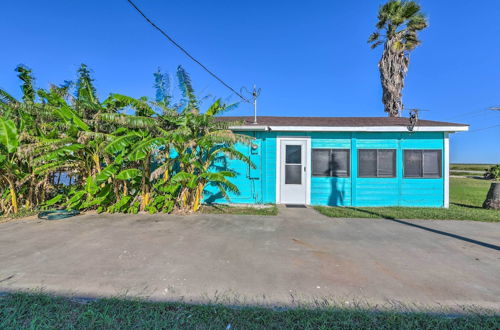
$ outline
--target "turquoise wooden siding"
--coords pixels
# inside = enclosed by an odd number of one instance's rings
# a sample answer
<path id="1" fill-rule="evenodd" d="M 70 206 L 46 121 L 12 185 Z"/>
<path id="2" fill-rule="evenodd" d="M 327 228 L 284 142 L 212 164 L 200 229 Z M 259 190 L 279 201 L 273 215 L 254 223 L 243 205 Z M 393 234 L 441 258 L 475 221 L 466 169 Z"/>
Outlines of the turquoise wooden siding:
<path id="1" fill-rule="evenodd" d="M 393 178 L 363 178 L 357 177 L 358 170 L 357 161 L 352 164 L 353 189 L 355 192 L 352 202 L 352 206 L 395 206 L 399 205 L 399 182 L 400 178 L 398 170 L 401 167 L 402 161 L 399 156 L 399 152 L 396 152 L 396 169 L 397 177 Z M 359 149 L 398 149 L 400 133 L 352 133 L 355 139 L 351 153 L 357 156 Z"/>
<path id="2" fill-rule="evenodd" d="M 323 177 L 313 177 L 311 179 L 311 205 L 325 205 L 350 206 L 352 201 L 351 188 L 352 181 L 351 178 Z M 335 149 L 351 149 L 352 145 L 352 133 L 348 132 L 313 132 L 307 135 L 311 137 L 311 148 L 314 149 L 320 148 Z"/>
<path id="3" fill-rule="evenodd" d="M 238 149 L 248 155 L 257 166 L 257 169 L 251 169 L 241 161 L 227 160 L 222 168 L 234 170 L 239 176 L 230 180 L 237 185 L 240 190 L 240 195 L 230 194 L 231 203 L 276 203 L 276 137 L 281 136 L 309 136 L 311 140 L 311 148 L 318 148 L 351 149 L 351 171 L 349 178 L 311 177 L 311 205 L 349 206 L 413 206 L 442 207 L 444 203 L 444 154 L 443 158 L 443 177 L 436 179 L 403 178 L 403 149 L 434 149 L 443 150 L 444 144 L 444 133 L 440 132 L 387 133 L 379 132 L 368 133 L 362 132 L 252 132 L 248 134 L 255 137 L 254 143 L 259 147 L 253 151 L 249 146 L 239 145 Z M 357 156 L 359 149 L 396 149 L 396 178 L 358 178 Z M 205 194 L 205 202 L 228 202 L 219 195 L 216 187 L 207 187 Z"/>
<path id="4" fill-rule="evenodd" d="M 440 207 L 444 207 L 444 153 L 442 153 L 442 178 L 436 179 L 424 178 L 404 178 L 402 164 L 403 150 L 408 149 L 431 149 L 444 150 L 444 133 L 440 132 L 430 132 L 426 133 L 401 133 L 399 157 L 401 158 L 401 165 L 399 169 L 398 175 L 401 179 L 399 206 L 417 206 Z"/>
<path id="5" fill-rule="evenodd" d="M 276 203 L 276 160 L 276 134 L 273 132 L 258 132 L 257 136 L 262 140 L 262 202 L 267 204 L 268 203 Z"/>
<path id="6" fill-rule="evenodd" d="M 253 169 L 242 161 L 226 159 L 224 161 L 226 165 L 220 168 L 234 170 L 238 176 L 229 180 L 236 185 L 240 191 L 240 194 L 229 193 L 230 203 L 255 204 L 261 204 L 276 203 L 276 135 L 270 132 L 237 132 L 254 137 L 252 144 L 257 145 L 257 149 L 253 150 L 249 145 L 237 144 L 237 149 L 241 152 L 250 157 L 251 161 L 257 166 Z M 213 186 L 208 186 L 204 192 L 204 202 L 211 203 L 226 203 L 229 201 L 222 197 L 217 187 Z"/>

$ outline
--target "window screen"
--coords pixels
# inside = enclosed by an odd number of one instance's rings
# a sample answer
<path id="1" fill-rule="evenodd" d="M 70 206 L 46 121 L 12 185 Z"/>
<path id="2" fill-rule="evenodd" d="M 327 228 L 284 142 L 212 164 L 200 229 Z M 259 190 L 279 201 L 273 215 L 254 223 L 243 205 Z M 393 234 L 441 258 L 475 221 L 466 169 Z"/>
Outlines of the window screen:
<path id="1" fill-rule="evenodd" d="M 392 149 L 360 149 L 358 153 L 358 177 L 396 177 L 396 150 Z"/>
<path id="2" fill-rule="evenodd" d="M 417 150 L 405 150 L 404 153 L 404 176 L 407 177 L 421 177 L 422 175 L 422 152 Z"/>
<path id="3" fill-rule="evenodd" d="M 301 145 L 286 145 L 286 163 L 289 164 L 301 164 Z"/>
<path id="4" fill-rule="evenodd" d="M 350 173 L 350 149 L 312 149 L 312 176 L 335 177 L 349 177 Z"/>
<path id="5" fill-rule="evenodd" d="M 285 184 L 298 184 L 300 185 L 302 181 L 302 166 L 300 165 L 286 165 L 285 168 Z"/>
<path id="6" fill-rule="evenodd" d="M 344 149 L 331 149 L 331 158 L 332 162 L 331 166 L 332 174 L 331 176 L 338 177 L 349 177 L 349 165 L 350 161 L 349 160 L 350 150 Z"/>
<path id="7" fill-rule="evenodd" d="M 430 178 L 441 178 L 441 150 L 423 150 L 423 176 Z"/>
<path id="8" fill-rule="evenodd" d="M 312 172 L 313 176 L 330 176 L 331 161 L 330 160 L 330 149 L 312 149 Z"/>
<path id="9" fill-rule="evenodd" d="M 359 150 L 358 169 L 358 175 L 361 177 L 377 177 L 377 150 Z"/>
<path id="10" fill-rule="evenodd" d="M 377 175 L 379 177 L 394 177 L 395 175 L 395 150 L 378 150 L 378 154 Z"/>
<path id="11" fill-rule="evenodd" d="M 441 154 L 441 150 L 404 150 L 404 177 L 411 178 L 440 178 L 442 174 L 441 171 L 442 165 Z"/>
<path id="12" fill-rule="evenodd" d="M 302 184 L 302 145 L 286 145 L 285 154 L 285 184 Z"/>

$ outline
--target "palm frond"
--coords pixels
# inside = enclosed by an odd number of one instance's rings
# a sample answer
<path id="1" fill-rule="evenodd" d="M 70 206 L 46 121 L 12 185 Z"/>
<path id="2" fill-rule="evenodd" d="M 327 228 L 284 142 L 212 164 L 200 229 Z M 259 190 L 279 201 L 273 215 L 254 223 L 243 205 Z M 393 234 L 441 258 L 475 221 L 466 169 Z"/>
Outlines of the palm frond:
<path id="1" fill-rule="evenodd" d="M 137 132 L 129 132 L 128 134 L 114 138 L 111 142 L 108 143 L 104 149 L 104 151 L 111 154 L 115 154 L 119 153 L 123 151 L 128 147 L 132 145 L 143 136 Z"/>
<path id="2" fill-rule="evenodd" d="M 76 84 L 76 95 L 75 95 L 77 102 L 82 103 L 94 104 L 99 103 L 96 94 L 96 90 L 93 84 L 94 79 L 91 76 L 91 72 L 86 64 L 81 64 L 78 70 L 78 76 Z"/>
<path id="3" fill-rule="evenodd" d="M 206 133 L 200 140 L 204 143 L 204 142 L 209 141 L 216 144 L 223 143 L 227 143 L 231 144 L 240 143 L 247 144 L 255 138 L 247 135 L 235 133 L 231 130 L 217 130 L 210 132 Z"/>
<path id="4" fill-rule="evenodd" d="M 0 103 L 7 105 L 12 104 L 17 104 L 18 102 L 14 97 L 9 94 L 9 93 L 2 89 L 0 89 Z"/>
<path id="5" fill-rule="evenodd" d="M 165 107 L 169 107 L 172 97 L 171 92 L 171 82 L 170 75 L 166 74 L 162 74 L 160 68 L 154 74 L 155 81 L 154 86 L 156 93 L 156 102 L 163 104 Z"/>
<path id="6" fill-rule="evenodd" d="M 29 103 L 35 103 L 36 93 L 34 87 L 34 78 L 32 74 L 32 70 L 23 65 L 18 65 L 15 70 L 18 74 L 19 79 L 23 82 L 21 87 L 23 94 L 22 98 L 24 102 Z"/>
<path id="7" fill-rule="evenodd" d="M 191 79 L 189 75 L 182 66 L 178 66 L 177 71 L 177 76 L 179 83 L 179 87 L 183 95 L 187 102 L 186 106 L 185 111 L 190 111 L 197 110 L 198 104 L 197 98 L 196 98 L 192 84 Z"/>
<path id="8" fill-rule="evenodd" d="M 110 94 L 109 98 L 103 103 L 107 106 L 115 110 L 123 109 L 128 107 L 132 108 L 137 116 L 149 117 L 155 114 L 155 112 L 148 103 L 147 98 L 140 98 L 138 99 L 124 95 L 120 94 Z"/>
<path id="9" fill-rule="evenodd" d="M 211 153 L 209 157 L 209 160 L 214 160 L 219 154 L 223 154 L 225 156 L 230 159 L 237 160 L 239 160 L 249 165 L 250 165 L 250 167 L 255 169 L 256 165 L 251 161 L 249 157 L 241 152 L 236 150 L 237 149 L 226 147 L 222 147 L 220 148 L 215 148 Z"/>
<path id="10" fill-rule="evenodd" d="M 96 116 L 96 118 L 101 120 L 105 122 L 127 127 L 130 128 L 154 128 L 157 122 L 157 120 L 153 118 L 149 117 L 134 116 L 130 115 L 115 113 L 101 113 Z"/>
<path id="11" fill-rule="evenodd" d="M 149 137 L 151 138 L 146 138 L 138 142 L 131 147 L 131 151 L 127 154 L 127 158 L 132 161 L 136 161 L 144 159 L 152 150 L 157 148 L 161 146 L 162 144 L 166 142 L 163 138 L 153 137 Z"/>

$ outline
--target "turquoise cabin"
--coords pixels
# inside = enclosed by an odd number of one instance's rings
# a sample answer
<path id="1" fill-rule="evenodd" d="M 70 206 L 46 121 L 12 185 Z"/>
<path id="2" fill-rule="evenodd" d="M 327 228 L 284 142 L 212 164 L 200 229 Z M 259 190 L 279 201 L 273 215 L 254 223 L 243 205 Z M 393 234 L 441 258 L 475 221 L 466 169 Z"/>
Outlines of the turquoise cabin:
<path id="1" fill-rule="evenodd" d="M 284 204 L 371 207 L 392 206 L 421 207 L 449 207 L 449 134 L 468 130 L 468 125 L 425 120 L 420 120 L 412 127 L 408 118 L 372 117 L 281 117 L 259 116 L 255 125 L 253 117 L 220 117 L 219 120 L 236 121 L 243 123 L 230 129 L 255 138 L 250 145 L 237 145 L 238 149 L 250 157 L 256 168 L 237 160 L 224 159 L 217 167 L 233 171 L 238 175 L 230 180 L 239 188 L 240 194 L 231 194 L 229 200 L 223 198 L 216 187 L 208 186 L 204 193 L 205 203 L 265 204 L 269 203 Z"/>

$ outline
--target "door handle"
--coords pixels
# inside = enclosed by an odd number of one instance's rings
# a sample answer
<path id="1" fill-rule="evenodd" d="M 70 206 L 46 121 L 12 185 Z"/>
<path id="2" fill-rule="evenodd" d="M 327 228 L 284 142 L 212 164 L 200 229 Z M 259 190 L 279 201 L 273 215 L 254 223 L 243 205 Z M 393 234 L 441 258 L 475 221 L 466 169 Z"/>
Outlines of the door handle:
<path id="1" fill-rule="evenodd" d="M 304 172 L 306 172 L 306 167 L 304 165 L 303 170 L 304 168 Z"/>

